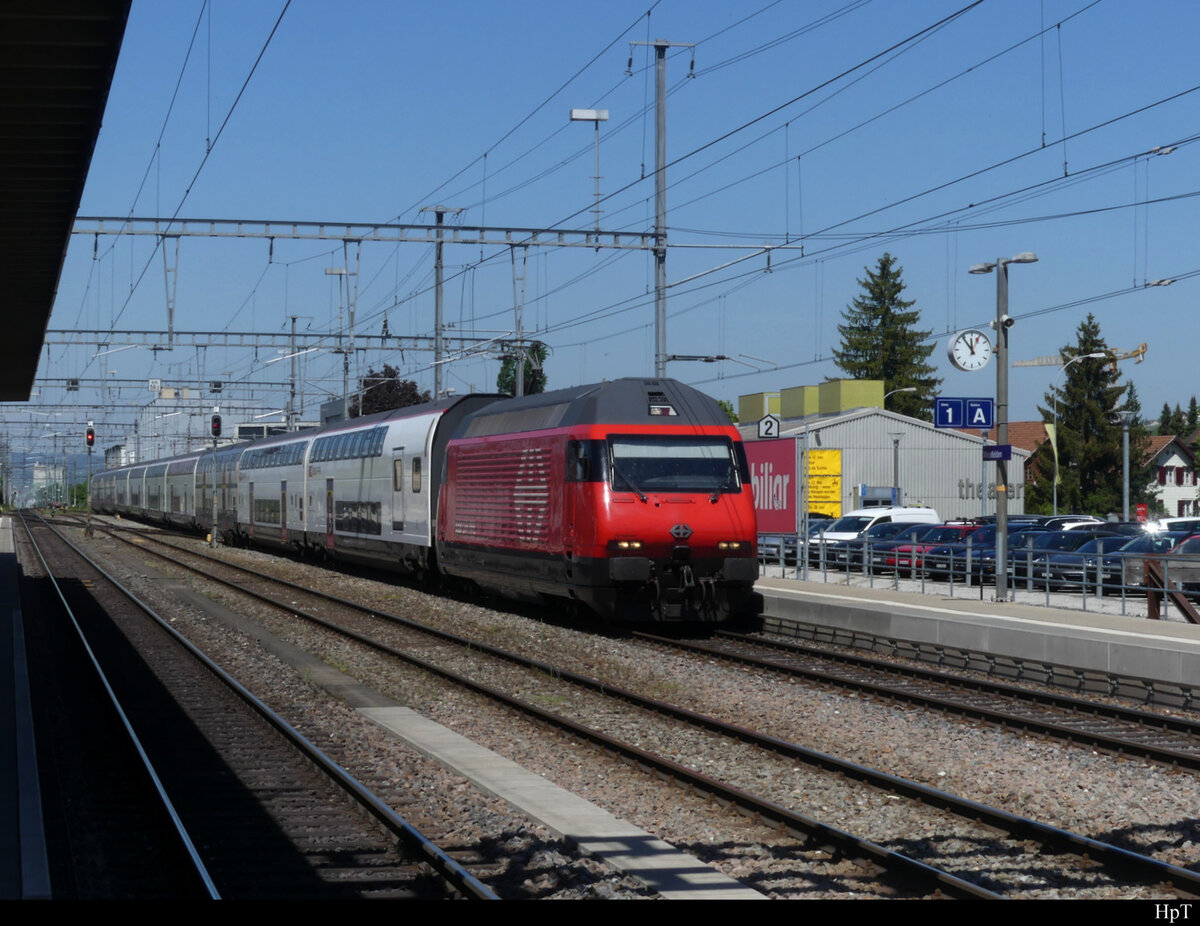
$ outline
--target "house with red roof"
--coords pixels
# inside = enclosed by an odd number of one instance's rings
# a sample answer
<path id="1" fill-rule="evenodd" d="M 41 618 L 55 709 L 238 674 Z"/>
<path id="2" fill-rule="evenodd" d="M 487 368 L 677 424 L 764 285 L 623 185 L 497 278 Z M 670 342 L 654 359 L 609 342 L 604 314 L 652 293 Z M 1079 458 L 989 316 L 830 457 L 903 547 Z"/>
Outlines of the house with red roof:
<path id="1" fill-rule="evenodd" d="M 1171 435 L 1157 435 L 1149 438 L 1148 456 L 1154 468 L 1154 490 L 1160 508 L 1165 511 L 1167 516 L 1192 516 L 1200 512 L 1198 503 L 1194 452 L 1180 437 Z"/>

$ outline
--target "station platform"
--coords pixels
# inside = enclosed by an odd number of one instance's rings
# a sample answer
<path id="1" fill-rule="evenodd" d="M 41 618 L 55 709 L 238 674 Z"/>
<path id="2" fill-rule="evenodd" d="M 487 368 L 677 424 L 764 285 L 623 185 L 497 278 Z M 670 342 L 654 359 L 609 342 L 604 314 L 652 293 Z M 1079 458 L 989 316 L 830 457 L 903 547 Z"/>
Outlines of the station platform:
<path id="1" fill-rule="evenodd" d="M 28 670 L 25 656 L 24 627 L 20 601 L 19 568 L 16 559 L 11 516 L 0 517 L 0 899 L 46 899 L 50 897 L 50 880 L 43 826 Z"/>
<path id="2" fill-rule="evenodd" d="M 1074 609 L 904 591 L 883 587 L 868 588 L 825 582 L 763 576 L 755 586 L 764 598 L 764 617 L 766 628 L 799 636 L 841 641 L 881 651 L 920 650 L 921 657 L 972 665 L 1008 676 L 1043 680 L 1089 691 L 1104 691 L 1193 708 L 1193 691 L 1200 702 L 1200 626 L 1177 620 L 1150 620 L 1144 617 Z"/>

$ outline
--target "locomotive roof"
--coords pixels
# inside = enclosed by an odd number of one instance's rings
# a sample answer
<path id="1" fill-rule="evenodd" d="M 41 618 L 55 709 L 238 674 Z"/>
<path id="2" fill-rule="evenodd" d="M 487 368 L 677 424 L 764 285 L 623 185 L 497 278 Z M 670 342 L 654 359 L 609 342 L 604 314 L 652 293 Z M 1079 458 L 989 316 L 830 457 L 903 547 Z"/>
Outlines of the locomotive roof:
<path id="1" fill-rule="evenodd" d="M 472 437 L 564 427 L 580 424 L 644 424 L 710 426 L 731 426 L 730 419 L 714 399 L 674 379 L 625 378 L 497 402 L 476 411 L 464 420 L 454 437 Z"/>

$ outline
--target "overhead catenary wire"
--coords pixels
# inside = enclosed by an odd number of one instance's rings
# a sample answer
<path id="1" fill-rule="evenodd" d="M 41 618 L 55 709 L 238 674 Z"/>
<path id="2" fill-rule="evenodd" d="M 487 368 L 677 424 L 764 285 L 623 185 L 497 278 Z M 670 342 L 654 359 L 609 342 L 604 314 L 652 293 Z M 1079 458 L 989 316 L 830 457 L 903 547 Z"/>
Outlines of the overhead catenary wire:
<path id="1" fill-rule="evenodd" d="M 803 240 L 824 241 L 832 247 L 822 253 L 826 259 L 831 256 L 855 253 L 851 249 L 856 244 L 861 247 L 877 247 L 879 242 L 885 240 L 896 240 L 882 237 L 888 235 L 925 235 L 945 233 L 929 223 L 928 217 L 924 220 L 928 227 L 916 227 L 903 231 L 890 231 L 886 228 L 868 231 L 843 230 L 836 227 L 832 230 L 824 233 L 818 231 L 808 235 L 800 234 L 793 237 Z M 983 223 L 979 222 L 970 225 L 962 224 L 961 228 L 984 228 L 1015 224 L 1026 221 L 1033 222 L 1078 215 L 1083 213 L 1076 211 L 1068 211 L 1058 212 L 1048 211 L 1042 215 Z M 363 313 L 359 318 L 364 318 L 374 312 L 377 317 L 387 310 L 388 306 L 402 305 L 419 297 L 429 290 L 417 285 L 406 297 L 394 300 L 385 296 L 374 301 L 369 310 Z M 591 270 L 573 277 L 569 280 L 557 283 L 554 291 L 558 293 L 566 292 L 572 283 L 580 283 L 592 277 L 599 270 Z M 722 284 L 719 280 L 716 286 L 737 286 L 752 285 L 759 271 L 749 271 L 745 280 L 735 277 L 730 277 Z M 590 306 L 589 310 L 594 318 L 603 318 L 604 306 Z M 472 273 L 479 269 L 479 264 L 473 263 L 463 266 L 462 273 Z M 1006 207 L 1017 201 L 1015 198 L 1009 202 L 997 201 L 995 205 L 987 208 L 999 208 Z M 1116 210 L 1124 207 L 1120 204 L 1111 206 L 1095 206 L 1096 209 Z M 976 218 L 984 213 L 982 208 L 975 208 L 971 217 Z M 784 240 L 794 240 L 789 229 L 784 229 Z M 703 229 L 688 229 L 688 233 L 705 234 Z M 494 315 L 509 311 L 507 307 L 496 308 Z M 852 226 L 862 220 L 856 217 L 846 221 Z M 486 307 L 484 313 L 478 316 L 476 320 L 481 321 L 488 317 Z M 409 272 L 409 277 L 416 276 L 418 272 L 415 265 Z M 553 322 L 546 326 L 545 331 L 551 333 L 554 329 Z M 713 273 L 714 277 L 726 277 L 726 273 Z M 393 288 L 393 293 L 399 294 L 403 287 Z M 1073 168 L 1072 179 L 1078 178 L 1079 174 Z M 786 269 L 784 264 L 776 264 L 775 269 Z M 253 298 L 253 289 L 246 297 L 247 301 Z M 683 230 L 683 226 L 675 226 L 672 231 Z M 1027 195 L 1039 195 L 1036 191 L 1032 191 Z M 612 263 L 621 258 L 613 256 Z M 739 234 L 750 235 L 755 233 L 743 232 Z M 840 248 L 833 248 L 834 244 L 840 244 Z M 545 298 L 548 293 L 535 298 Z M 735 232 L 730 234 L 730 238 L 739 233 Z M 489 197 L 484 196 L 484 202 L 488 201 Z M 583 303 L 594 301 L 594 297 Z M 705 195 L 713 195 L 714 190 Z M 1134 201 L 1139 201 L 1139 197 L 1134 197 Z M 1167 201 L 1156 199 L 1153 202 Z M 1143 197 L 1141 198 L 1147 202 L 1151 201 Z M 895 208 L 896 203 L 889 206 Z M 260 275 L 259 284 L 263 280 Z M 805 263 L 798 266 L 807 266 Z M 678 286 L 678 280 L 674 285 Z M 243 307 L 247 304 L 243 302 Z M 1065 187 L 1053 188 L 1060 189 Z"/>

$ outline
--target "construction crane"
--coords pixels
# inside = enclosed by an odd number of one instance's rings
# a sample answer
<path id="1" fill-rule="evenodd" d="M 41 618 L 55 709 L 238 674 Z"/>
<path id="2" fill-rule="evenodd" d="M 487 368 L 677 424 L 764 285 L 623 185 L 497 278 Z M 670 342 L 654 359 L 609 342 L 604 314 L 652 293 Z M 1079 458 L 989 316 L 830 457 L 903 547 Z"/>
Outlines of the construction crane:
<path id="1" fill-rule="evenodd" d="M 1106 349 L 1115 371 L 1117 362 L 1127 359 L 1135 359 L 1135 363 L 1142 363 L 1148 348 L 1147 342 L 1143 342 L 1137 348 L 1127 351 L 1119 351 L 1113 348 Z M 1060 355 L 1049 355 L 1011 363 L 1013 367 L 1061 366 L 1067 361 Z"/>

